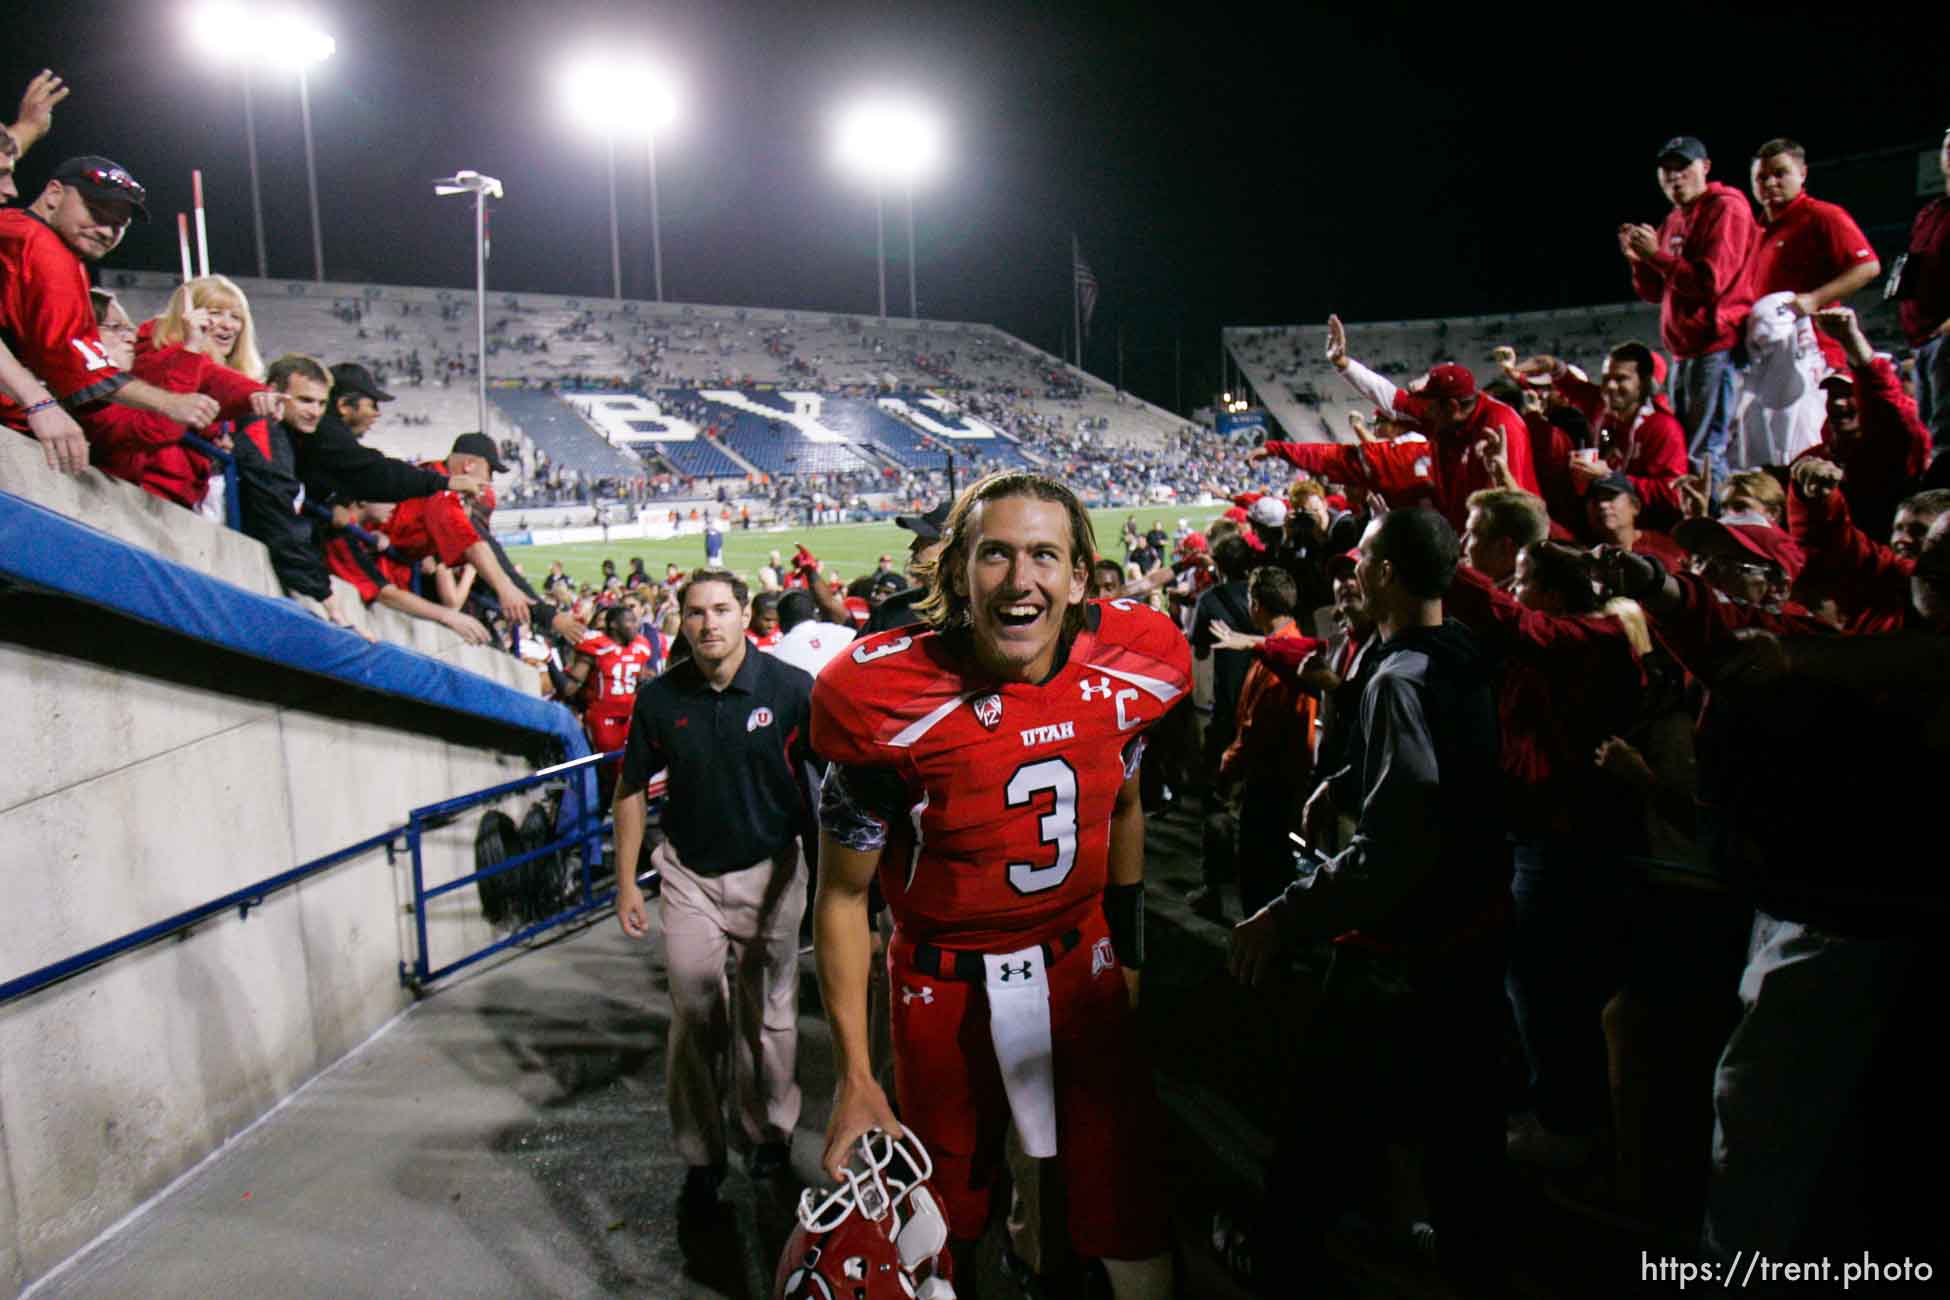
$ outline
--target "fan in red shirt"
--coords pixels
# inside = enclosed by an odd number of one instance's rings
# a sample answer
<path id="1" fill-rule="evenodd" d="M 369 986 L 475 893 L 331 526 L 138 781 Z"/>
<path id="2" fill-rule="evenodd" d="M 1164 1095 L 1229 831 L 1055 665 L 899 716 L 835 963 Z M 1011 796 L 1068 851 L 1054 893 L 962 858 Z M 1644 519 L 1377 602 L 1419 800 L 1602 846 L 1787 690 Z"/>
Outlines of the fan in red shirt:
<path id="1" fill-rule="evenodd" d="M 1142 951 L 1143 816 L 1138 791 L 1144 733 L 1190 692 L 1190 647 L 1172 622 L 1134 601 L 1085 599 L 1094 542 L 1087 513 L 1067 486 L 1035 474 L 1003 472 L 966 489 L 951 512 L 923 611 L 932 624 L 869 635 L 825 667 L 813 686 L 813 748 L 834 765 L 822 797 L 821 879 L 814 926 L 821 984 L 842 1066 L 822 1166 L 832 1171 L 866 1128 L 914 1126 L 935 1154 L 935 1175 L 959 1269 L 983 1232 L 1011 1118 L 1029 1156 L 1061 1159 L 1069 1174 L 1069 1237 L 1078 1255 L 1104 1260 L 1118 1296 L 1164 1296 L 1170 1291 L 1170 1223 L 1155 1126 L 1161 1115 L 1131 1018 Z M 874 1078 L 867 1048 L 868 886 L 876 877 L 897 926 L 888 951 L 899 1119 Z"/>
<path id="2" fill-rule="evenodd" d="M 1813 198 L 1803 190 L 1808 172 L 1803 146 L 1781 137 L 1767 142 L 1757 149 L 1752 162 L 1752 189 L 1767 217 L 1746 270 L 1747 286 L 1754 302 L 1774 292 L 1793 292 L 1792 308 L 1797 316 L 1810 316 L 1825 307 L 1837 305 L 1874 280 L 1882 269 L 1873 247 L 1851 216 L 1840 206 Z M 1841 342 L 1818 330 L 1817 339 L 1831 369 L 1847 365 Z"/>
<path id="3" fill-rule="evenodd" d="M 1841 467 L 1818 457 L 1801 457 L 1792 468 L 1788 508 L 1789 531 L 1808 558 L 1803 574 L 1836 593 L 1837 612 L 1843 630 L 1850 633 L 1890 633 L 1924 623 L 1913 603 L 1912 582 L 1925 540 L 1938 518 L 1950 513 L 1950 490 L 1938 489 L 1918 493 L 1903 502 L 1888 546 L 1874 540 L 1851 520 L 1850 505 L 1841 490 L 1845 475 Z"/>
<path id="4" fill-rule="evenodd" d="M 1425 504 L 1443 515 L 1460 534 L 1467 521 L 1467 499 L 1473 492 L 1499 486 L 1474 450 L 1494 430 L 1502 434 L 1515 484 L 1535 494 L 1540 490 L 1532 465 L 1528 430 L 1516 410 L 1478 390 L 1472 372 L 1452 362 L 1434 367 L 1419 385 L 1405 391 L 1348 356 L 1344 329 L 1338 317 L 1330 317 L 1327 356 L 1350 383 L 1387 415 L 1404 421 L 1427 436 L 1428 442 L 1374 442 L 1358 445 L 1270 442 L 1253 451 L 1251 461 L 1277 456 L 1319 478 L 1363 487 L 1382 496 L 1393 507 Z"/>
<path id="5" fill-rule="evenodd" d="M 1730 349 L 1738 343 L 1753 297 L 1742 275 L 1758 231 L 1747 197 L 1732 186 L 1707 179 L 1711 161 L 1698 139 L 1682 136 L 1666 142 L 1658 158 L 1660 185 L 1673 205 L 1655 232 L 1650 226 L 1627 224 L 1618 229 L 1620 248 L 1630 267 L 1634 291 L 1641 300 L 1661 305 L 1661 340 L 1676 359 L 1692 359 Z"/>
<path id="6" fill-rule="evenodd" d="M 353 585 L 367 606 L 378 603 L 408 616 L 444 625 L 470 644 L 486 644 L 491 638 L 483 624 L 461 611 L 424 598 L 413 591 L 413 571 L 408 563 L 348 530 L 334 537 L 325 548 L 326 565 L 333 575 Z M 393 504 L 382 502 L 356 502 L 351 504 L 354 525 L 361 531 L 384 529 L 390 520 Z"/>
<path id="7" fill-rule="evenodd" d="M 1834 462 L 1846 472 L 1851 503 L 1858 524 L 1874 536 L 1886 531 L 1898 503 L 1929 467 L 1930 433 L 1890 360 L 1876 355 L 1852 308 L 1840 307 L 1821 311 L 1815 319 L 1823 335 L 1841 340 L 1848 366 L 1823 378 L 1827 412 L 1820 443 L 1805 449 L 1794 461 L 1817 457 Z"/>
<path id="8" fill-rule="evenodd" d="M 103 349 L 84 261 L 98 260 L 117 248 L 133 219 L 146 219 L 146 191 L 121 165 L 93 155 L 65 160 L 29 208 L 0 210 L 0 334 L 21 364 L 41 379 L 52 396 L 73 413 L 92 442 L 98 403 L 106 401 L 157 413 L 196 430 L 204 428 L 217 416 L 218 402 L 200 393 L 168 393 L 116 366 Z M 0 392 L 0 424 L 31 436 L 27 412 L 5 392 Z M 60 468 L 78 472 L 65 450 Z"/>
<path id="9" fill-rule="evenodd" d="M 158 345 L 156 320 L 134 331 L 118 302 L 98 292 L 98 302 L 105 299 L 100 327 L 104 347 L 118 366 L 133 352 L 131 368 L 136 376 L 170 393 L 201 393 L 219 401 L 218 424 L 205 432 L 214 445 L 227 450 L 231 436 L 228 425 L 281 414 L 281 395 L 207 354 L 209 313 L 201 308 L 182 313 L 186 333 L 180 345 Z M 137 484 L 149 493 L 193 510 L 203 502 L 214 465 L 205 455 L 181 443 L 186 428 L 157 413 L 110 406 L 94 416 L 94 461 L 105 473 Z"/>
<path id="10" fill-rule="evenodd" d="M 1611 349 L 1600 384 L 1595 385 L 1576 376 L 1563 361 L 1547 356 L 1533 357 L 1517 368 L 1524 373 L 1549 373 L 1557 397 L 1582 412 L 1595 430 L 1597 457 L 1581 458 L 1572 452 L 1563 468 L 1579 493 L 1601 478 L 1620 473 L 1631 479 L 1635 493 L 1654 522 L 1669 526 L 1680 518 L 1683 508 L 1675 485 L 1688 471 L 1686 431 L 1656 391 L 1665 374 L 1661 358 L 1644 344 L 1633 340 Z"/>

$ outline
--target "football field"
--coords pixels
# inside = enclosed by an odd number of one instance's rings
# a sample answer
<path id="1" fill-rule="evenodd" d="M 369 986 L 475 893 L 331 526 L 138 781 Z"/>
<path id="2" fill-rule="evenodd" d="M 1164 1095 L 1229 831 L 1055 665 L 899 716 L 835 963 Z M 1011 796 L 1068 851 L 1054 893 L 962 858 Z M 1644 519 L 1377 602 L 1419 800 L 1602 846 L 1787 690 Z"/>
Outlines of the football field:
<path id="1" fill-rule="evenodd" d="M 733 527 L 725 536 L 724 561 L 726 566 L 751 578 L 775 549 L 789 562 L 795 544 L 803 542 L 811 552 L 848 580 L 873 571 L 880 554 L 891 555 L 900 568 L 913 535 L 890 522 L 767 530 L 756 526 L 747 531 Z M 506 548 L 528 579 L 538 585 L 557 559 L 577 583 L 598 581 L 603 558 L 613 559 L 618 575 L 627 575 L 630 557 L 641 557 L 652 577 L 661 579 L 666 564 L 675 563 L 687 571 L 704 563 L 704 541 L 700 533 L 667 540 L 634 539 Z M 1170 533 L 1180 517 L 1188 519 L 1194 528 L 1203 530 L 1227 507 L 1222 503 L 1204 507 L 1154 506 L 1134 512 L 1140 529 L 1148 529 L 1155 519 Z M 1099 552 L 1121 560 L 1120 529 L 1129 509 L 1112 508 L 1091 511 Z"/>

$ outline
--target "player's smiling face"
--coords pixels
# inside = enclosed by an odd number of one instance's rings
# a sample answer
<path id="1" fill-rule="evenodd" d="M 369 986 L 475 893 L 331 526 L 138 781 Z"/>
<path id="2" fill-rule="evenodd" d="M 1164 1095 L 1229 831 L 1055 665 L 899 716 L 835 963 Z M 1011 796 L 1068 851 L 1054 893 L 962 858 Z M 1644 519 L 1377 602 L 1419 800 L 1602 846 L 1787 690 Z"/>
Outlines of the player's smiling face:
<path id="1" fill-rule="evenodd" d="M 1028 497 L 1006 497 L 979 503 L 966 521 L 971 534 L 964 571 L 953 576 L 958 592 L 967 596 L 976 653 L 985 668 L 1006 680 L 1037 682 L 1047 677 L 1055 661 L 1067 610 L 1085 599 L 1088 575 L 1082 560 L 1072 554 L 1069 514 L 1061 504 Z"/>

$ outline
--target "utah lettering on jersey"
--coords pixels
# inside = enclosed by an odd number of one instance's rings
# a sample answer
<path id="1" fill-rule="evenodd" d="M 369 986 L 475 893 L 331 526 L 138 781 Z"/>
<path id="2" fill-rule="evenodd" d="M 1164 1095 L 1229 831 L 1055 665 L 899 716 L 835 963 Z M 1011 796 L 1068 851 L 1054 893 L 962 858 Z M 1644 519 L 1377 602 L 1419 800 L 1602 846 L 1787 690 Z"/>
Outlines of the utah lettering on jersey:
<path id="1" fill-rule="evenodd" d="M 1024 747 L 1032 747 L 1061 740 L 1073 739 L 1075 735 L 1075 725 L 1073 721 L 1065 721 L 1055 724 L 1033 727 L 1019 732 Z"/>

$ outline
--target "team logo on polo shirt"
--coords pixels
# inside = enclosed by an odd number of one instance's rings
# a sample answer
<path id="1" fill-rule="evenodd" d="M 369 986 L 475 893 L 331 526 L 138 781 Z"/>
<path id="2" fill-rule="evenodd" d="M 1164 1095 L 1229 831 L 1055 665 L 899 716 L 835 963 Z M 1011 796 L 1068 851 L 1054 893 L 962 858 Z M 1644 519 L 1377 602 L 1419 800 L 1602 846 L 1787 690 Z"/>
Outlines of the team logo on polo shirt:
<path id="1" fill-rule="evenodd" d="M 1002 697 L 998 694 L 991 694 L 974 700 L 972 707 L 975 714 L 984 727 L 991 731 L 996 730 L 1001 720 L 1003 709 Z"/>
<path id="2" fill-rule="evenodd" d="M 747 726 L 748 733 L 772 724 L 774 716 L 771 710 L 767 707 L 762 706 L 753 710 L 748 717 Z"/>

